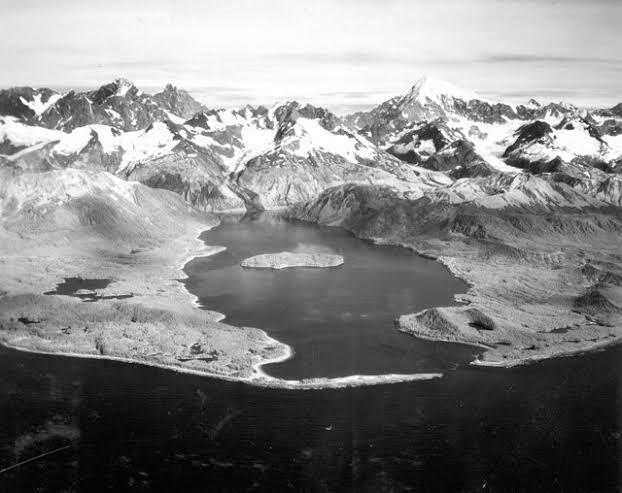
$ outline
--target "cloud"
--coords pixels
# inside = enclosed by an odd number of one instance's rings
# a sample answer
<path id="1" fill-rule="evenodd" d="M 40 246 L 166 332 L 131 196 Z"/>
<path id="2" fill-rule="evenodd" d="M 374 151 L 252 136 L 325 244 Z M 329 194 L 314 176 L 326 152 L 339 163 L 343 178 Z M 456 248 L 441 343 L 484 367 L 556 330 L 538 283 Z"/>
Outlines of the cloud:
<path id="1" fill-rule="evenodd" d="M 322 92 L 317 95 L 320 97 L 336 98 L 349 99 L 364 99 L 377 96 L 382 91 L 378 89 L 379 90 L 373 90 L 369 90 L 353 91 L 344 91 L 326 92 Z"/>
<path id="2" fill-rule="evenodd" d="M 341 64 L 364 65 L 384 63 L 395 63 L 401 59 L 393 55 L 383 53 L 366 51 L 347 51 L 345 52 L 301 52 L 279 53 L 259 55 L 259 57 L 272 61 L 287 63 L 331 64 Z"/>
<path id="3" fill-rule="evenodd" d="M 576 98 L 581 96 L 580 91 L 569 89 L 532 88 L 528 90 L 519 90 L 497 91 L 486 95 L 499 96 L 503 98 L 529 98 L 533 97 L 542 98 Z M 608 96 L 612 92 L 605 88 L 594 88 L 589 91 L 592 96 Z"/>
<path id="4" fill-rule="evenodd" d="M 547 98 L 569 97 L 578 95 L 576 91 L 557 89 L 531 89 L 529 90 L 521 90 L 499 91 L 489 94 L 496 96 L 500 96 L 503 98 L 523 98 L 525 99 L 534 97 Z"/>
<path id="5" fill-rule="evenodd" d="M 592 57 L 542 54 L 499 53 L 499 54 L 486 55 L 476 60 L 487 63 L 612 63 L 618 64 L 622 63 L 619 59 Z"/>

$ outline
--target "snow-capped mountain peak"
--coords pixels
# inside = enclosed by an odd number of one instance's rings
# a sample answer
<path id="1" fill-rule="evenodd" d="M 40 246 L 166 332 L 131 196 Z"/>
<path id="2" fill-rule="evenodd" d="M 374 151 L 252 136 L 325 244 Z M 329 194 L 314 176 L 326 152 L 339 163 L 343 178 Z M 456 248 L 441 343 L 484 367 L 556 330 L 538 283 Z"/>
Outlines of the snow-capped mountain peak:
<path id="1" fill-rule="evenodd" d="M 193 98 L 187 91 L 169 83 L 165 87 L 160 93 L 153 95 L 153 99 L 169 113 L 169 117 L 180 123 L 179 118 L 188 119 L 197 113 L 205 109 L 203 105 Z M 175 116 L 180 117 L 175 120 Z"/>
<path id="2" fill-rule="evenodd" d="M 135 86 L 132 82 L 127 79 L 123 78 L 118 78 L 113 82 L 117 87 L 115 94 L 117 96 L 123 97 Z"/>
<path id="3" fill-rule="evenodd" d="M 434 102 L 442 106 L 445 98 L 450 98 L 459 99 L 466 102 L 476 99 L 483 100 L 475 92 L 460 88 L 450 83 L 441 80 L 430 78 L 425 76 L 418 80 L 405 97 L 406 99 L 418 101 L 421 105 L 430 102 Z"/>
<path id="4" fill-rule="evenodd" d="M 111 82 L 103 85 L 96 90 L 91 92 L 89 95 L 93 102 L 100 105 L 110 98 L 115 97 L 124 98 L 129 95 L 134 96 L 139 95 L 139 91 L 133 83 L 127 79 L 123 78 L 117 78 Z"/>
<path id="5" fill-rule="evenodd" d="M 528 102 L 527 104 L 527 108 L 532 109 L 538 109 L 542 107 L 542 104 L 534 98 L 531 98 Z"/>

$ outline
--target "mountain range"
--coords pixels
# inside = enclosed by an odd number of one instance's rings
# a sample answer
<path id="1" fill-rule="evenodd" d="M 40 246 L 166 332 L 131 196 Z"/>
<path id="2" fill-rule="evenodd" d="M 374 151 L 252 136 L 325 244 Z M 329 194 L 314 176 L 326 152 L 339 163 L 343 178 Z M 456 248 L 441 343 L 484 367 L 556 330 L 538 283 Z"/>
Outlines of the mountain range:
<path id="1" fill-rule="evenodd" d="M 370 183 L 388 185 L 413 198 L 444 187 L 465 189 L 462 180 L 477 179 L 499 184 L 499 177 L 527 173 L 551 183 L 560 183 L 610 204 L 621 205 L 622 141 L 622 105 L 589 111 L 564 103 L 541 104 L 533 99 L 523 106 L 489 101 L 445 82 L 422 78 L 405 94 L 388 100 L 370 111 L 338 116 L 325 109 L 295 102 L 236 109 L 208 109 L 185 91 L 169 85 L 156 95 L 145 94 L 129 81 L 120 78 L 93 91 L 58 93 L 50 89 L 14 88 L 0 91 L 0 166 L 14 174 L 65 168 L 100 169 L 127 180 L 177 192 L 193 206 L 210 211 L 281 208 L 316 197 L 327 188 L 346 183 Z"/>

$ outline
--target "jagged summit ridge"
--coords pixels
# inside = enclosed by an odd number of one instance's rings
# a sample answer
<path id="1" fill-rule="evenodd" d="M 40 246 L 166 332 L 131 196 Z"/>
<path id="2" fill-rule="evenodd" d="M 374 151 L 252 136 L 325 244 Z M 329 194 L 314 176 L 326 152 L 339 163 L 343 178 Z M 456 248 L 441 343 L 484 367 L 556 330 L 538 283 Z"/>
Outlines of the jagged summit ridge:
<path id="1" fill-rule="evenodd" d="M 93 90 L 82 92 L 71 90 L 61 94 L 49 89 L 35 89 L 28 87 L 0 90 L 0 115 L 17 117 L 29 125 L 67 131 L 86 125 L 97 124 L 109 125 L 126 131 L 143 130 L 153 123 L 168 118 L 180 123 L 205 108 L 187 92 L 168 84 L 162 92 L 152 95 L 142 92 L 131 80 L 120 77 Z"/>
<path id="2" fill-rule="evenodd" d="M 340 117 L 324 108 L 292 101 L 267 107 L 250 105 L 237 109 L 208 109 L 186 92 L 170 83 L 154 95 L 142 92 L 130 80 L 119 78 L 91 91 L 61 93 L 28 88 L 0 91 L 0 116 L 0 135 L 0 165 L 9 166 L 17 173 L 68 167 L 103 169 L 126 179 L 140 181 L 151 186 L 176 191 L 193 204 L 209 210 L 279 207 L 317 196 L 325 188 L 347 182 L 381 182 L 419 196 L 423 182 L 432 181 L 441 187 L 461 179 L 522 173 L 549 174 L 551 178 L 593 195 L 604 194 L 609 202 L 620 203 L 618 182 L 622 169 L 622 119 L 617 115 L 619 107 L 585 112 L 566 104 L 542 104 L 533 100 L 524 107 L 493 103 L 455 85 L 425 76 L 402 95 L 394 97 L 370 111 Z M 524 126 L 551 128 L 543 135 L 520 132 Z"/>

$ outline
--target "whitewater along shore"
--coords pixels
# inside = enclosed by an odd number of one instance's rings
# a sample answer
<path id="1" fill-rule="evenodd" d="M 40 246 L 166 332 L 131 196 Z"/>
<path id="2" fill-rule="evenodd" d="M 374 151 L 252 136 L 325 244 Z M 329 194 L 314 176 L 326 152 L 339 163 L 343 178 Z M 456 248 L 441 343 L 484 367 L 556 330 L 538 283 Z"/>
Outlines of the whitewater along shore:
<path id="1" fill-rule="evenodd" d="M 289 212 L 290 218 L 346 229 L 358 237 L 380 244 L 399 245 L 441 262 L 455 275 L 467 281 L 470 287 L 467 293 L 455 296 L 462 306 L 429 308 L 414 314 L 395 315 L 397 328 L 416 337 L 429 340 L 470 344 L 481 348 L 483 352 L 472 364 L 495 367 L 511 367 L 553 357 L 580 353 L 622 342 L 622 212 L 620 208 L 595 203 L 575 208 L 528 203 L 538 192 L 541 181 L 528 178 L 525 186 L 482 199 L 467 196 L 453 202 L 432 194 L 416 200 L 410 200 L 394 190 L 382 186 L 344 185 L 327 190 L 316 200 L 293 206 Z M 560 194 L 567 194 L 568 190 L 561 188 Z"/>

